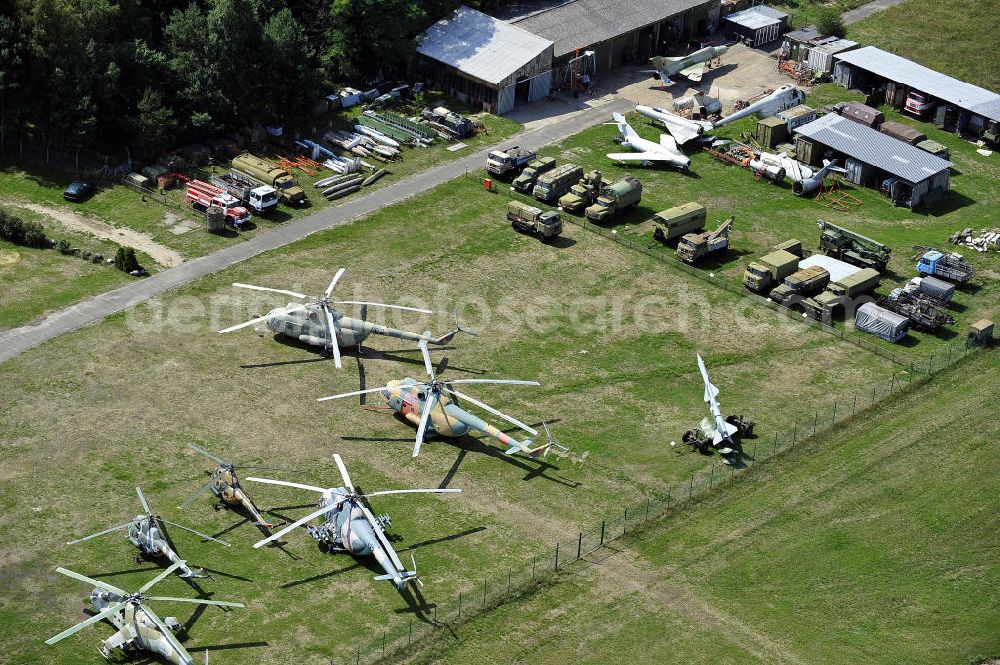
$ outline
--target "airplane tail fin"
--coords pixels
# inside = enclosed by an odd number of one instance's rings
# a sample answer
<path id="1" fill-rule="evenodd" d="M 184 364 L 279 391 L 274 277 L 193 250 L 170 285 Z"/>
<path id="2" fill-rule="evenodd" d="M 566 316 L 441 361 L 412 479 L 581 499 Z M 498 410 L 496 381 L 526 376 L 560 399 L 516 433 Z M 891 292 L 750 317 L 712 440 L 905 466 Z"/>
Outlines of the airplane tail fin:
<path id="1" fill-rule="evenodd" d="M 620 112 L 615 112 L 613 115 L 613 119 L 621 134 L 625 138 L 629 138 L 634 132 L 627 122 L 624 116 Z"/>

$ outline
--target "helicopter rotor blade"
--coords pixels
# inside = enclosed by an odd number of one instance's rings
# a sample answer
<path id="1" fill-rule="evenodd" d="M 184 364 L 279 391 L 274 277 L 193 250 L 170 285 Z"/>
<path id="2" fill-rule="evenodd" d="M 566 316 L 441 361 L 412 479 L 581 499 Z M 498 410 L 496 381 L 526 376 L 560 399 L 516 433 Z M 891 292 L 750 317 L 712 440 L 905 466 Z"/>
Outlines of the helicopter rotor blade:
<path id="1" fill-rule="evenodd" d="M 413 450 L 412 457 L 418 457 L 424 438 L 427 424 L 433 409 L 436 405 L 437 401 L 437 392 L 430 392 L 424 403 L 416 436 L 415 445 Z"/>
<path id="2" fill-rule="evenodd" d="M 223 334 L 235 331 L 258 323 L 263 321 L 271 315 L 269 314 L 232 326 L 218 331 L 219 334 Z"/>
<path id="3" fill-rule="evenodd" d="M 243 288 L 260 291 L 278 293 L 287 295 L 301 299 L 310 299 L 311 296 L 291 291 L 258 286 L 254 285 L 239 283 L 233 283 L 232 286 L 239 288 Z"/>
<path id="4" fill-rule="evenodd" d="M 304 484 L 258 477 L 248 477 L 243 480 L 290 487 L 315 491 L 322 493 L 327 491 L 327 488 L 322 488 L 315 486 Z"/>
<path id="5" fill-rule="evenodd" d="M 434 369 L 430 356 L 428 348 L 428 343 L 426 339 L 420 339 L 418 344 L 421 351 L 426 371 L 432 382 L 436 380 Z"/>
<path id="6" fill-rule="evenodd" d="M 361 390 L 318 398 L 316 401 L 325 401 L 364 394 L 379 392 L 390 387 L 388 386 L 380 386 L 380 387 Z"/>
<path id="7" fill-rule="evenodd" d="M 94 586 L 119 595 L 119 596 L 125 596 L 129 594 L 127 592 L 115 586 L 105 582 L 97 580 L 64 568 L 60 567 L 55 570 L 57 572 L 71 578 L 90 584 Z"/>
<path id="8" fill-rule="evenodd" d="M 445 388 L 449 393 L 456 395 L 462 399 L 475 405 L 494 415 L 504 419 L 534 436 L 538 436 L 538 431 L 514 417 L 507 415 L 494 408 L 459 391 L 453 389 Z"/>
<path id="9" fill-rule="evenodd" d="M 186 653 L 183 647 L 173 633 L 155 613 L 152 609 L 140 602 L 141 608 L 156 625 L 165 638 L 174 648 L 180 654 Z"/>
<path id="10" fill-rule="evenodd" d="M 152 516 L 153 513 L 145 496 L 140 487 L 136 487 L 136 492 L 138 496 L 147 515 Z"/>
<path id="11" fill-rule="evenodd" d="M 351 494 L 355 493 L 355 490 L 345 465 L 340 454 L 334 454 L 334 459 L 341 474 L 344 485 Z"/>
<path id="12" fill-rule="evenodd" d="M 325 292 L 325 297 L 328 299 L 334 288 L 341 278 L 346 271 L 346 268 L 341 267 L 336 273 L 328 287 Z"/>
<path id="13" fill-rule="evenodd" d="M 398 571 L 402 573 L 405 569 L 397 554 L 388 539 L 385 535 L 381 523 L 361 501 L 355 501 L 351 504 L 358 507 L 372 526 L 372 529 L 383 549 Z"/>
<path id="14" fill-rule="evenodd" d="M 69 545 L 80 543 L 118 530 L 126 528 L 132 524 L 132 521 L 115 526 L 79 539 L 74 540 L 67 543 Z"/>
<path id="15" fill-rule="evenodd" d="M 192 443 L 188 443 L 188 447 L 204 456 L 222 466 L 231 466 L 227 462 L 205 449 Z"/>
<path id="16" fill-rule="evenodd" d="M 215 482 L 216 480 L 212 479 L 202 486 L 182 503 L 178 507 L 182 509 L 185 508 L 201 495 L 210 490 Z"/>
<path id="17" fill-rule="evenodd" d="M 186 561 L 180 560 L 175 562 L 171 565 L 138 589 L 138 593 L 143 593 L 171 575 L 175 570 L 186 565 Z"/>
<path id="18" fill-rule="evenodd" d="M 344 305 L 348 304 L 353 305 L 372 306 L 386 308 L 416 312 L 428 314 L 433 314 L 432 310 L 413 307 L 396 305 L 364 301 L 329 301 L 333 304 Z"/>
<path id="19" fill-rule="evenodd" d="M 204 539 L 216 542 L 227 547 L 231 546 L 228 542 L 221 540 L 195 530 L 164 519 L 160 518 L 161 521 L 172 526 L 195 534 Z"/>
<path id="20" fill-rule="evenodd" d="M 431 488 L 427 489 L 411 489 L 389 490 L 383 490 L 363 494 L 366 498 L 383 495 L 414 493 L 461 493 L 462 489 L 442 488 Z"/>
<path id="21" fill-rule="evenodd" d="M 192 603 L 196 604 L 242 608 L 246 607 L 243 603 L 226 601 L 219 601 L 191 598 L 154 596 L 145 596 L 144 600 L 166 601 Z"/>
<path id="22" fill-rule="evenodd" d="M 86 627 L 99 622 L 116 613 L 126 606 L 127 602 L 116 602 L 101 612 L 52 637 L 45 641 L 45 644 L 50 645 L 54 644 L 67 637 L 72 635 Z"/>
<path id="23" fill-rule="evenodd" d="M 336 368 L 341 370 L 342 366 L 342 361 L 337 336 L 337 332 L 332 313 L 328 307 L 324 304 L 323 308 L 328 325 L 329 342 L 334 359 Z M 332 289 L 333 284 L 330 285 Z"/>
<path id="24" fill-rule="evenodd" d="M 510 380 L 498 379 L 481 379 L 468 378 L 464 379 L 449 380 L 447 383 L 452 384 L 492 384 L 515 385 L 540 386 L 541 384 L 536 381 Z"/>
<path id="25" fill-rule="evenodd" d="M 252 546 L 258 548 L 268 543 L 276 540 L 295 529 L 316 518 L 332 510 L 332 506 L 325 505 L 320 508 L 300 519 L 292 523 L 280 530 L 270 535 L 269 537 L 259 541 Z"/>

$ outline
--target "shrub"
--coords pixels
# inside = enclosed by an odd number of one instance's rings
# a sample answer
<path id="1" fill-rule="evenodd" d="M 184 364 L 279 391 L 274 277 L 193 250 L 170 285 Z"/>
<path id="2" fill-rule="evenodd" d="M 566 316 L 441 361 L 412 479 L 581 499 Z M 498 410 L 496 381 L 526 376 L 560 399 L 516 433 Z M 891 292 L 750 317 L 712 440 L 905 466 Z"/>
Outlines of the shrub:
<path id="1" fill-rule="evenodd" d="M 24 246 L 38 248 L 47 248 L 49 243 L 45 235 L 44 229 L 39 223 L 25 220 L 9 209 L 0 208 L 0 237 L 13 243 Z"/>
<path id="2" fill-rule="evenodd" d="M 114 267 L 124 272 L 130 273 L 141 268 L 138 262 L 134 249 L 130 247 L 119 247 L 114 258 Z"/>
<path id="3" fill-rule="evenodd" d="M 57 242 L 57 248 L 60 253 L 66 255 L 73 254 L 73 249 L 69 241 L 62 239 Z"/>
<path id="4" fill-rule="evenodd" d="M 833 7 L 823 7 L 817 17 L 816 25 L 820 34 L 838 37 L 843 37 L 846 33 L 846 28 L 839 12 Z"/>

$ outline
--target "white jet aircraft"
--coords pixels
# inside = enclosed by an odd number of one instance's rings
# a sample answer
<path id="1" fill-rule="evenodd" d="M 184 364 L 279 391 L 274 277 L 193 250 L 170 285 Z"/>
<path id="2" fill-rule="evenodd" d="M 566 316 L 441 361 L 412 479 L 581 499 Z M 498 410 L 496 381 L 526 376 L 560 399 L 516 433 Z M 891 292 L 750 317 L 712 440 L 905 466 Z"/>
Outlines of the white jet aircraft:
<path id="1" fill-rule="evenodd" d="M 669 134 L 661 134 L 659 143 L 654 142 L 640 137 L 627 122 L 622 114 L 616 112 L 612 116 L 622 136 L 622 144 L 637 152 L 610 153 L 606 156 L 614 161 L 625 162 L 639 162 L 643 165 L 649 165 L 655 163 L 666 163 L 682 169 L 688 169 L 691 160 L 681 152 L 675 140 Z"/>

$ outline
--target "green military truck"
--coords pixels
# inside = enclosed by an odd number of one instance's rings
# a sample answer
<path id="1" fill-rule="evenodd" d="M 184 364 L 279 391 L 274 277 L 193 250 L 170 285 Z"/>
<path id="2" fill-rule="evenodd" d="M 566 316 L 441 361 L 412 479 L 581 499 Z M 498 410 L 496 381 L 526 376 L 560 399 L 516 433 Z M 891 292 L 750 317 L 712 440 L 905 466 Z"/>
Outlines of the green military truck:
<path id="1" fill-rule="evenodd" d="M 823 292 L 814 297 L 803 300 L 801 304 L 803 310 L 810 318 L 828 323 L 832 321 L 835 312 L 846 304 L 849 300 L 872 293 L 880 284 L 881 274 L 873 268 L 865 268 L 836 282 L 831 282 Z"/>
<path id="2" fill-rule="evenodd" d="M 698 233 L 703 232 L 707 217 L 705 206 L 693 202 L 671 208 L 655 214 L 650 220 L 654 225 L 653 238 L 660 242 L 666 244 L 676 241 L 683 236 L 690 233 Z"/>
<path id="3" fill-rule="evenodd" d="M 793 239 L 776 246 L 771 253 L 752 262 L 746 267 L 743 278 L 745 288 L 755 292 L 767 292 L 797 270 L 798 262 L 802 257 L 801 241 Z"/>
<path id="4" fill-rule="evenodd" d="M 830 273 L 825 269 L 819 266 L 811 266 L 796 271 L 784 279 L 782 283 L 772 289 L 769 295 L 771 300 L 784 306 L 790 306 L 794 297 L 798 296 L 800 301 L 805 297 L 816 294 L 828 284 L 830 279 Z"/>
<path id="5" fill-rule="evenodd" d="M 544 203 L 553 203 L 570 189 L 572 185 L 581 179 L 584 174 L 582 167 L 572 164 L 564 164 L 538 177 L 532 193 L 536 199 Z"/>
<path id="6" fill-rule="evenodd" d="M 603 222 L 612 219 L 627 209 L 640 203 L 642 191 L 642 183 L 629 174 L 616 182 L 603 188 L 601 194 L 593 204 L 585 209 L 585 217 L 594 222 Z"/>
<path id="7" fill-rule="evenodd" d="M 527 167 L 512 181 L 512 187 L 517 191 L 526 193 L 530 193 L 536 183 L 538 177 L 544 173 L 552 170 L 556 165 L 556 159 L 552 157 L 542 157 L 529 163 Z"/>
<path id="8" fill-rule="evenodd" d="M 254 186 L 265 185 L 272 187 L 277 191 L 280 202 L 286 205 L 303 205 L 306 200 L 306 194 L 291 175 L 272 162 L 248 153 L 243 153 L 232 159 L 230 174 L 234 179 Z"/>
<path id="9" fill-rule="evenodd" d="M 572 186 L 568 192 L 559 198 L 558 205 L 564 212 L 577 213 L 583 212 L 584 208 L 594 203 L 601 193 L 604 183 L 601 171 L 595 170 L 585 174 L 581 180 Z"/>
<path id="10" fill-rule="evenodd" d="M 543 241 L 556 237 L 562 233 L 562 223 L 560 215 L 554 211 L 543 211 L 538 208 L 516 201 L 509 201 L 507 208 L 507 219 L 511 222 L 512 228 L 519 232 L 532 234 Z"/>

